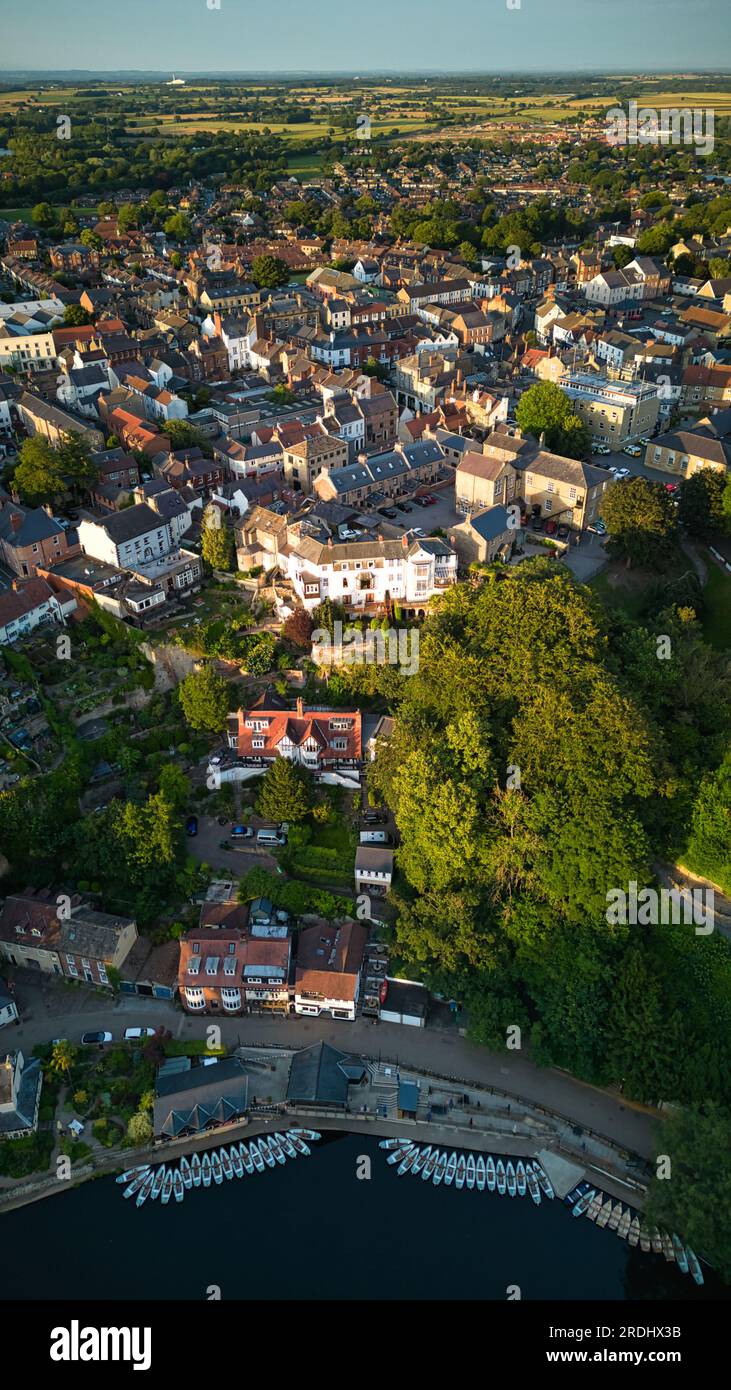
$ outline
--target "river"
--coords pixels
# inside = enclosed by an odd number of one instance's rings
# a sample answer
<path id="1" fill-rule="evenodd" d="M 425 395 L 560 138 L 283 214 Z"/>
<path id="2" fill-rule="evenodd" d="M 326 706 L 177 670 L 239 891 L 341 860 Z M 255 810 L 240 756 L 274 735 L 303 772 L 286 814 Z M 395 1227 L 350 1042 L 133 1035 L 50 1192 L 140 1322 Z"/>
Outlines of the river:
<path id="1" fill-rule="evenodd" d="M 575 1220 L 562 1202 L 533 1201 L 432 1185 L 407 1175 L 400 1179 L 373 1137 L 327 1131 L 310 1156 L 240 1180 L 187 1191 L 183 1204 L 147 1202 L 139 1211 L 113 1178 L 99 1179 L 68 1192 L 5 1214 L 3 1222 L 5 1258 L 0 1275 L 0 1295 L 20 1299 L 207 1299 L 216 1288 L 224 1300 L 263 1299 L 477 1299 L 505 1301 L 510 1286 L 525 1300 L 617 1300 L 722 1297 L 729 1295 L 708 1270 L 705 1288 L 700 1290 L 662 1257 L 644 1254 L 583 1218 Z M 358 1178 L 360 1156 L 370 1158 L 370 1178 Z"/>

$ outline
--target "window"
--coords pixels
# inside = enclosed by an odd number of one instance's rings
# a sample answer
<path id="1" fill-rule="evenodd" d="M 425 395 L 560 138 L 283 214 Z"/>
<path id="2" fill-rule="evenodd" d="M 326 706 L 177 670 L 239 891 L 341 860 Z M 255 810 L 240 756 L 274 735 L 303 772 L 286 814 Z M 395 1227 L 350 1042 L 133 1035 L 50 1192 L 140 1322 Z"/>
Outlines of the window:
<path id="1" fill-rule="evenodd" d="M 261 750 L 265 748 L 265 740 L 261 737 L 256 737 L 252 739 L 252 748 L 254 749 Z"/>

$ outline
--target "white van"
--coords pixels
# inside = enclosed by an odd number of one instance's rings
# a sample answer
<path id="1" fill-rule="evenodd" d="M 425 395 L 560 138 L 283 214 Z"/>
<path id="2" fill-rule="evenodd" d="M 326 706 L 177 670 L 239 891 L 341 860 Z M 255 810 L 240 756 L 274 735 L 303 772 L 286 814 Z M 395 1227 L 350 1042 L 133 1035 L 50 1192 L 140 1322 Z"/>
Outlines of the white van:
<path id="1" fill-rule="evenodd" d="M 286 835 L 281 834 L 276 828 L 264 828 L 257 831 L 257 843 L 264 846 L 270 846 L 275 847 L 285 845 L 287 842 Z"/>

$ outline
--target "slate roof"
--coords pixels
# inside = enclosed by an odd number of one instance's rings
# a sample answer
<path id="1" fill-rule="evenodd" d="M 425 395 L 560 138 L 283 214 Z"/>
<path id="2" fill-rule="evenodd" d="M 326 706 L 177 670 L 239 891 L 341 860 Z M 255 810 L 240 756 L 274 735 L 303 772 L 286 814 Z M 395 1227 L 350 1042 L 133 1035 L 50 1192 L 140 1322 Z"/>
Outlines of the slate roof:
<path id="1" fill-rule="evenodd" d="M 158 1074 L 154 1110 L 154 1130 L 156 1135 L 164 1135 L 171 1138 L 186 1132 L 200 1133 L 210 1124 L 223 1124 L 245 1113 L 248 1105 L 248 1077 L 243 1064 L 236 1058 L 226 1058 L 210 1068 L 196 1067 L 185 1073 L 169 1075 Z"/>
<path id="2" fill-rule="evenodd" d="M 42 1082 L 42 1073 L 40 1059 L 23 1059 L 20 1085 L 16 1098 L 16 1104 L 12 1109 L 6 1110 L 0 1108 L 0 1134 L 10 1134 L 22 1130 L 32 1131 L 35 1126 L 36 1107 Z M 14 1075 L 19 1064 L 20 1055 L 17 1051 L 5 1054 L 0 1060 L 0 1102 L 10 1101 L 11 1096 L 9 1083 L 11 1074 Z"/>
<path id="3" fill-rule="evenodd" d="M 288 1102 L 346 1108 L 349 1085 L 358 1082 L 365 1072 L 365 1066 L 361 1057 L 344 1053 L 324 1042 L 319 1042 L 296 1053 L 292 1060 L 287 1091 Z"/>

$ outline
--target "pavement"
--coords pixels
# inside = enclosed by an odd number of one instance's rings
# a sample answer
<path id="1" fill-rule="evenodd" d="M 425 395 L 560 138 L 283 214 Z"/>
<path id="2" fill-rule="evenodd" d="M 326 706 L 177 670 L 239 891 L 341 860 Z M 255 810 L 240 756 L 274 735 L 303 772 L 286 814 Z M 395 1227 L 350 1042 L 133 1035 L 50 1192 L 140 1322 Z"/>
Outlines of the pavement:
<path id="1" fill-rule="evenodd" d="M 562 1115 L 576 1126 L 575 1135 L 588 1128 L 608 1137 L 619 1146 L 648 1158 L 654 1155 L 657 1112 L 627 1103 L 620 1094 L 588 1085 L 556 1069 L 542 1069 L 518 1053 L 493 1053 L 462 1037 L 457 1030 L 412 1028 L 360 1017 L 352 1023 L 321 1019 L 245 1015 L 215 1020 L 226 1046 L 279 1046 L 301 1048 L 322 1040 L 344 1050 L 470 1085 L 496 1087 L 535 1106 L 543 1106 Z M 2 1045 L 31 1053 L 34 1046 L 60 1036 L 78 1044 L 83 1032 L 108 1029 L 118 1041 L 126 1027 L 164 1025 L 179 1039 L 204 1039 L 212 1018 L 188 1016 L 170 1002 L 124 995 L 109 999 L 48 980 L 39 982 L 24 975 L 17 980 L 16 994 L 21 1020 L 3 1030 Z"/>

